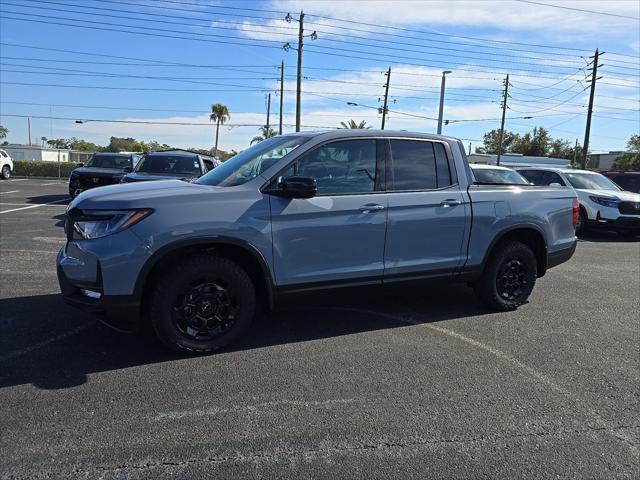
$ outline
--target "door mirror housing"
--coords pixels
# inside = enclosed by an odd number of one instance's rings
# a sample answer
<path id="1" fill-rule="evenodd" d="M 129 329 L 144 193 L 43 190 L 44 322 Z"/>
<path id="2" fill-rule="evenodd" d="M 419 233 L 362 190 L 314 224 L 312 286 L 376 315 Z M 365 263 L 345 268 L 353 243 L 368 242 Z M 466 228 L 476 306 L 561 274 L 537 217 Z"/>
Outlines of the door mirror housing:
<path id="1" fill-rule="evenodd" d="M 76 167 L 84 167 L 85 164 L 81 162 L 79 163 L 78 164 L 77 162 Z"/>
<path id="2" fill-rule="evenodd" d="M 554 183 L 550 183 L 549 186 L 556 187 L 561 187 L 561 184 L 556 182 L 552 182 Z"/>
<path id="3" fill-rule="evenodd" d="M 132 173 L 133 169 L 131 166 L 128 166 L 124 167 L 123 171 L 125 172 L 123 173 Z"/>
<path id="4" fill-rule="evenodd" d="M 303 176 L 290 176 L 285 178 L 280 182 L 279 187 L 274 193 L 281 196 L 289 198 L 297 198 L 306 199 L 314 197 L 317 193 L 317 183 L 315 178 Z"/>

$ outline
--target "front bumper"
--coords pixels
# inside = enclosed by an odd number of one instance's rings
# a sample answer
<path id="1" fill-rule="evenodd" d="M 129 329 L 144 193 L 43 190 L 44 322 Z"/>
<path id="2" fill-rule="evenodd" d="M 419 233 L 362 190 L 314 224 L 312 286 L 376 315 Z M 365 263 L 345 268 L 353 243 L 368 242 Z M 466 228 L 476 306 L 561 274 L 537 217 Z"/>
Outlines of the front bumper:
<path id="1" fill-rule="evenodd" d="M 71 281 L 65 274 L 60 262 L 64 255 L 64 247 L 59 253 L 57 259 L 57 274 L 60 287 L 65 303 L 96 316 L 107 325 L 120 331 L 132 332 L 139 330 L 141 322 L 141 315 L 140 300 L 134 296 L 126 295 L 103 295 L 101 272 L 98 268 L 98 277 L 95 282 Z M 101 298 L 91 298 L 82 293 L 83 289 L 99 293 Z"/>
<path id="2" fill-rule="evenodd" d="M 635 232 L 640 232 L 640 216 L 619 216 L 613 219 L 603 218 L 598 215 L 595 220 L 589 221 L 587 225 L 594 227 Z"/>

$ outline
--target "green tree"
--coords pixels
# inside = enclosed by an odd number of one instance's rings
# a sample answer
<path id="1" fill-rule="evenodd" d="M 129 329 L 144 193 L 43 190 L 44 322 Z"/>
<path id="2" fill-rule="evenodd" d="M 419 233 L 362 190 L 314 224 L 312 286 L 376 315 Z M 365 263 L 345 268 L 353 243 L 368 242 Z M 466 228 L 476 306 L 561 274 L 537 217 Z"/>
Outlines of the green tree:
<path id="1" fill-rule="evenodd" d="M 68 149 L 69 147 L 69 140 L 62 138 L 58 138 L 60 139 L 51 139 L 46 142 L 50 147 L 58 149 Z"/>
<path id="2" fill-rule="evenodd" d="M 230 119 L 230 113 L 228 107 L 222 104 L 217 103 L 211 105 L 211 113 L 209 117 L 210 121 L 215 122 L 216 124 L 215 145 L 214 150 L 216 157 L 218 153 L 218 148 L 219 128 L 220 124 L 224 124 L 228 120 Z"/>
<path id="3" fill-rule="evenodd" d="M 250 144 L 258 143 L 268 138 L 269 138 L 273 137 L 277 135 L 277 133 L 274 129 L 268 128 L 265 126 L 259 128 L 260 132 L 261 130 L 261 135 L 259 135 L 255 137 L 251 140 Z"/>
<path id="4" fill-rule="evenodd" d="M 143 152 L 143 146 L 140 142 L 133 138 L 129 137 L 125 138 L 123 137 L 116 137 L 112 136 L 110 139 L 110 143 L 106 146 L 104 150 L 108 152 L 118 152 L 122 151 L 133 152 Z"/>
<path id="5" fill-rule="evenodd" d="M 483 137 L 483 146 L 476 149 L 476 153 L 489 154 L 498 154 L 499 137 L 500 129 L 494 129 L 489 132 L 485 133 Z M 501 154 L 503 154 L 511 150 L 512 145 L 520 140 L 520 135 L 514 132 L 505 131 L 503 137 Z"/>
<path id="6" fill-rule="evenodd" d="M 7 137 L 8 133 L 9 132 L 7 128 L 2 125 L 0 125 L 0 140 L 4 139 Z"/>
<path id="7" fill-rule="evenodd" d="M 68 140 L 68 145 L 70 149 L 79 151 L 90 152 L 98 152 L 103 150 L 103 147 L 91 142 L 73 137 Z"/>
<path id="8" fill-rule="evenodd" d="M 47 142 L 47 138 L 43 136 L 41 138 L 42 143 L 42 147 L 44 147 L 46 142 Z"/>
<path id="9" fill-rule="evenodd" d="M 340 128 L 345 129 L 370 129 L 371 127 L 366 125 L 366 121 L 361 121 L 360 123 L 356 123 L 353 119 L 351 119 L 347 122 L 340 122 L 341 126 Z"/>
<path id="10" fill-rule="evenodd" d="M 611 166 L 615 169 L 628 170 L 640 170 L 640 135 L 633 135 L 627 143 L 627 147 L 629 151 L 617 157 Z"/>
<path id="11" fill-rule="evenodd" d="M 549 145 L 552 141 L 548 131 L 543 127 L 535 127 L 531 133 L 527 133 L 515 141 L 511 147 L 511 152 L 529 156 L 546 156 L 549 152 Z"/>

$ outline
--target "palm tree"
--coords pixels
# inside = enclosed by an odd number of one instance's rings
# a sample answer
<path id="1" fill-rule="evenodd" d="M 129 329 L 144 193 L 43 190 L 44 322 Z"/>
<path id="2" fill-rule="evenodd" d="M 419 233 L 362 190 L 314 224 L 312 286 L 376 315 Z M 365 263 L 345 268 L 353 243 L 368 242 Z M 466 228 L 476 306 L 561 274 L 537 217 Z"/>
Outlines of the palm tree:
<path id="1" fill-rule="evenodd" d="M 357 123 L 352 119 L 347 122 L 347 123 L 343 122 L 339 122 L 341 123 L 341 127 L 339 128 L 348 129 L 370 129 L 371 127 L 366 125 L 366 121 L 362 121 L 359 123 Z"/>
<path id="2" fill-rule="evenodd" d="M 47 138 L 43 136 L 41 138 L 42 143 L 42 147 L 46 146 L 45 145 L 45 142 L 47 142 Z"/>
<path id="3" fill-rule="evenodd" d="M 274 129 L 268 128 L 265 126 L 259 128 L 260 132 L 261 130 L 261 135 L 255 137 L 251 140 L 250 144 L 253 145 L 252 144 L 260 142 L 268 138 L 269 138 L 273 137 L 277 135 L 277 133 Z"/>
<path id="4" fill-rule="evenodd" d="M 211 104 L 211 113 L 209 117 L 209 121 L 216 122 L 215 149 L 215 157 L 218 153 L 218 146 L 219 128 L 220 124 L 224 124 L 228 120 L 230 119 L 230 113 L 227 106 L 220 104 Z"/>

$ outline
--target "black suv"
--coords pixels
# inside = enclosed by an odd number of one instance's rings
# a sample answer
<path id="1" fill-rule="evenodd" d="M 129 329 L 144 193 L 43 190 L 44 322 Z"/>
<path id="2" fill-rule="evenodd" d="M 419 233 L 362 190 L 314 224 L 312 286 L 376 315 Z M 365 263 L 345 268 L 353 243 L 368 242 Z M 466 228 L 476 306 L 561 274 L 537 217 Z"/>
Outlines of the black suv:
<path id="1" fill-rule="evenodd" d="M 71 173 L 69 177 L 69 194 L 72 199 L 82 192 L 95 187 L 120 183 L 123 176 L 128 172 L 132 171 L 133 167 L 137 164 L 140 158 L 139 154 L 111 153 L 95 153 L 89 160 L 86 165 L 81 163 Z"/>
<path id="2" fill-rule="evenodd" d="M 173 151 L 158 151 L 145 154 L 138 164 L 133 172 L 129 173 L 122 178 L 122 183 L 128 183 L 144 181 L 176 179 L 190 180 L 200 177 L 220 164 L 215 158 L 187 151 Z"/>

